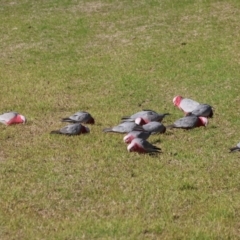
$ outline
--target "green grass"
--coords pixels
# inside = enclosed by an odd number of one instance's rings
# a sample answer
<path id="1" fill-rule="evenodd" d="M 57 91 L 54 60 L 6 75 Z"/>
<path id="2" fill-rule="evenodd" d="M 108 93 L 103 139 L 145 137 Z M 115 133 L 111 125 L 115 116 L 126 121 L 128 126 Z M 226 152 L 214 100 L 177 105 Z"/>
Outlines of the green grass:
<path id="1" fill-rule="evenodd" d="M 236 0 L 223 1 L 165 0 L 130 0 L 126 1 L 102 0 L 64 1 L 56 0 L 30 1 L 26 0 L 16 1 L 2 0 L 0 6 L 0 66 L 1 112 L 16 110 L 28 118 L 28 124 L 8 127 L 0 125 L 0 239 L 199 239 L 239 239 L 240 232 L 239 153 L 229 154 L 228 148 L 233 146 L 240 140 L 239 133 L 239 78 L 239 41 L 240 3 Z M 121 117 L 145 109 L 172 113 L 164 119 L 164 124 L 170 124 L 183 114 L 171 104 L 173 97 L 179 94 L 213 106 L 215 115 L 207 127 L 189 131 L 173 130 L 164 135 L 151 137 L 149 141 L 162 148 L 163 153 L 155 157 L 128 153 L 120 135 L 103 133 L 102 129 L 119 123 Z M 96 122 L 89 135 L 76 137 L 52 136 L 49 131 L 65 126 L 59 120 L 79 110 L 89 111 L 95 118 Z"/>

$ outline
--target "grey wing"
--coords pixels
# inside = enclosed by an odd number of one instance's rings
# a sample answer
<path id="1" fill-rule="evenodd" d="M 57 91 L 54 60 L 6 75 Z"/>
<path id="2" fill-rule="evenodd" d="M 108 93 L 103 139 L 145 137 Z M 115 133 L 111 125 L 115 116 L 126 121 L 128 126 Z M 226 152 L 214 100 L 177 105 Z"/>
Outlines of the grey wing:
<path id="1" fill-rule="evenodd" d="M 159 128 L 159 127 L 161 124 L 157 122 L 151 122 L 142 126 L 145 131 L 152 132 L 156 132 Z"/>
<path id="2" fill-rule="evenodd" d="M 159 114 L 157 112 L 149 109 L 143 109 L 144 112 L 151 112 L 157 114 Z"/>
<path id="3" fill-rule="evenodd" d="M 162 149 L 160 148 L 159 148 L 153 145 L 147 141 L 146 140 L 142 140 L 141 142 L 144 148 L 147 152 L 158 152 Z"/>
<path id="4" fill-rule="evenodd" d="M 210 115 L 212 112 L 212 107 L 210 105 L 206 104 L 201 104 L 199 105 L 190 113 L 196 116 L 201 116 L 206 117 L 210 116 Z"/>
<path id="5" fill-rule="evenodd" d="M 134 126 L 136 126 L 135 122 L 124 122 L 118 125 L 113 127 L 112 130 L 115 132 L 123 133 L 127 133 L 133 130 Z"/>
<path id="6" fill-rule="evenodd" d="M 148 111 L 147 116 L 150 121 L 155 121 L 159 122 L 159 121 L 161 122 L 166 115 L 171 115 L 168 113 L 164 113 L 164 114 L 153 112 L 149 112 Z"/>
<path id="7" fill-rule="evenodd" d="M 122 124 L 125 131 L 126 132 L 128 133 L 129 132 L 133 131 L 134 128 L 138 126 L 135 122 L 127 122 Z"/>
<path id="8" fill-rule="evenodd" d="M 18 114 L 19 113 L 15 112 L 11 111 L 13 112 L 2 113 L 4 114 L 0 115 L 0 121 L 7 121 L 18 115 Z"/>
<path id="9" fill-rule="evenodd" d="M 127 122 L 123 122 L 120 124 L 111 128 L 107 128 L 103 129 L 103 132 L 109 132 L 124 133 L 128 133 L 134 130 L 136 126 L 136 131 L 139 131 L 138 127 L 142 127 L 140 126 L 138 126 L 135 122 L 131 122 L 125 121 Z"/>
<path id="10" fill-rule="evenodd" d="M 112 130 L 113 132 L 126 133 L 126 131 L 124 127 L 124 126 L 119 125 L 117 126 L 112 127 Z"/>
<path id="11" fill-rule="evenodd" d="M 139 117 L 143 117 L 149 113 L 149 111 L 144 111 L 146 110 L 142 111 L 136 113 L 131 116 L 130 117 L 130 118 L 135 119 Z"/>
<path id="12" fill-rule="evenodd" d="M 143 110 L 143 111 L 138 112 L 130 116 L 126 116 L 122 117 L 122 122 L 127 121 L 133 121 L 137 118 L 141 117 L 142 118 L 146 117 L 149 113 L 151 111 L 147 110 Z"/>
<path id="13" fill-rule="evenodd" d="M 181 109 L 185 112 L 192 112 L 199 104 L 199 103 L 191 99 L 188 99 L 186 98 L 182 100 L 180 104 Z"/>
<path id="14" fill-rule="evenodd" d="M 157 122 L 157 125 L 156 123 L 154 130 L 153 128 L 152 134 L 161 133 L 165 133 L 166 129 L 166 127 L 162 124 Z"/>
<path id="15" fill-rule="evenodd" d="M 194 116 L 189 116 L 187 117 L 181 118 L 174 122 L 174 124 L 176 127 L 185 128 L 191 128 L 195 127 L 198 121 L 198 117 Z"/>
<path id="16" fill-rule="evenodd" d="M 142 130 L 144 129 L 142 129 L 138 131 L 134 130 L 130 132 L 132 136 L 135 136 L 133 137 L 138 138 L 146 140 L 151 134 L 150 132 L 144 131 Z"/>
<path id="17" fill-rule="evenodd" d="M 140 132 L 136 131 L 136 137 L 140 138 L 145 140 L 149 138 L 147 137 L 149 137 L 151 133 L 149 132 Z"/>
<path id="18" fill-rule="evenodd" d="M 137 119 L 135 118 L 140 117 L 144 119 L 147 119 L 151 121 L 157 121 L 162 120 L 164 116 L 152 111 L 142 111 L 141 113 L 140 111 L 138 116 L 137 115 L 133 118 Z"/>
<path id="19" fill-rule="evenodd" d="M 149 119 L 151 121 L 157 121 L 163 118 L 164 117 L 162 117 L 158 114 L 155 112 L 149 112 L 151 111 L 147 112 L 146 113 L 143 117 L 143 119 L 146 115 L 147 119 Z"/>
<path id="20" fill-rule="evenodd" d="M 81 127 L 81 125 L 79 124 L 70 124 L 72 125 L 68 125 L 60 129 L 60 132 L 63 134 L 75 135 L 79 134 Z"/>
<path id="21" fill-rule="evenodd" d="M 82 122 L 82 121 L 86 121 L 89 116 L 89 113 L 85 112 L 78 112 L 73 115 L 69 117 L 71 119 L 75 121 Z"/>

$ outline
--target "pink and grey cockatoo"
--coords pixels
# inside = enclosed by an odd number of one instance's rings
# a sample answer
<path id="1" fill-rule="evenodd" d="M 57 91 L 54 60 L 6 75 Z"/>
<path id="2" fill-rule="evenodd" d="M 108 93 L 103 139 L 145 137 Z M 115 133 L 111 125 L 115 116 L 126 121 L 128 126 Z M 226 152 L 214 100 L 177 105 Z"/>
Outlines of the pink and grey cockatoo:
<path id="1" fill-rule="evenodd" d="M 172 125 L 167 126 L 167 128 L 175 128 L 190 129 L 202 126 L 206 126 L 208 122 L 207 118 L 205 117 L 196 117 L 198 116 L 190 115 L 192 116 L 187 116 L 179 119 L 175 121 Z"/>
<path id="2" fill-rule="evenodd" d="M 152 134 L 157 134 L 157 133 L 161 134 L 166 132 L 166 128 L 163 124 L 159 122 L 155 122 L 153 121 L 138 127 L 138 131 L 143 131 L 150 132 Z M 142 122 L 141 118 L 137 118 L 135 121 L 136 124 L 141 125 L 141 120 Z"/>
<path id="3" fill-rule="evenodd" d="M 185 98 L 184 98 L 181 96 L 176 96 L 173 98 L 173 102 L 174 106 L 176 106 L 181 110 L 185 112 L 183 113 L 188 113 L 193 111 L 200 103 L 197 102 L 191 99 Z"/>
<path id="4" fill-rule="evenodd" d="M 80 111 L 78 112 L 77 112 L 69 117 L 65 118 L 62 119 L 62 122 L 79 123 L 94 124 L 95 122 L 94 118 L 92 117 L 90 113 L 84 111 Z"/>
<path id="5" fill-rule="evenodd" d="M 211 106 L 207 104 L 200 104 L 191 112 L 189 112 L 185 115 L 187 116 L 192 115 L 206 117 L 212 118 L 213 116 L 213 111 Z"/>
<path id="6" fill-rule="evenodd" d="M 130 152 L 147 153 L 153 154 L 154 153 L 159 153 L 161 150 L 161 148 L 159 148 L 153 145 L 147 141 L 143 139 L 139 138 L 136 138 L 131 141 L 131 143 L 127 146 L 127 150 Z"/>
<path id="7" fill-rule="evenodd" d="M 171 115 L 168 113 L 161 114 L 151 110 L 144 110 L 139 112 L 138 112 L 130 116 L 126 116 L 122 117 L 122 122 L 133 121 L 134 121 L 138 118 L 141 118 L 142 120 L 142 125 L 153 121 L 160 122 L 161 122 L 166 115 Z"/>
<path id="8" fill-rule="evenodd" d="M 240 142 L 234 147 L 230 148 L 230 152 L 233 152 L 240 151 Z"/>
<path id="9" fill-rule="evenodd" d="M 26 123 L 27 119 L 22 115 L 19 114 L 19 113 L 12 111 L 10 112 L 4 113 L 0 115 L 0 122 L 6 125 L 18 124 L 23 123 L 23 124 Z"/>
<path id="10" fill-rule="evenodd" d="M 151 134 L 151 132 L 137 131 L 133 131 L 129 132 L 125 137 L 124 135 L 123 141 L 128 144 L 132 142 L 132 140 L 136 138 L 140 138 L 145 140 L 148 139 L 148 138 Z"/>
<path id="11" fill-rule="evenodd" d="M 103 132 L 107 132 L 122 133 L 128 133 L 132 131 L 137 131 L 142 128 L 140 127 L 142 126 L 138 126 L 135 122 L 124 122 L 120 124 L 111 128 L 107 128 L 103 129 Z"/>
<path id="12" fill-rule="evenodd" d="M 51 131 L 51 134 L 55 134 L 72 135 L 77 135 L 89 133 L 90 131 L 88 127 L 84 126 L 83 125 L 79 123 L 74 123 L 76 124 L 71 124 L 64 127 L 59 130 L 57 130 Z"/>

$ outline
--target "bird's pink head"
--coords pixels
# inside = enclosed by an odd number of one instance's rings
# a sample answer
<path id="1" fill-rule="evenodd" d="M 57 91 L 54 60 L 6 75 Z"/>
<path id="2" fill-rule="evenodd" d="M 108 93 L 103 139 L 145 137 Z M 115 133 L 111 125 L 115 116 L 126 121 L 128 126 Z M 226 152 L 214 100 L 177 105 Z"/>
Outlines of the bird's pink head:
<path id="1" fill-rule="evenodd" d="M 27 119 L 22 115 L 19 114 L 8 123 L 10 124 L 14 124 L 23 123 L 23 124 L 27 122 Z"/>
<path id="2" fill-rule="evenodd" d="M 202 127 L 203 126 L 207 126 L 208 122 L 208 119 L 205 117 L 199 117 L 199 118 L 201 122 Z"/>
<path id="3" fill-rule="evenodd" d="M 144 120 L 141 118 L 139 117 L 135 119 L 135 123 L 138 125 L 142 125 L 146 124 Z"/>
<path id="4" fill-rule="evenodd" d="M 127 148 L 128 152 L 133 152 L 144 153 L 146 152 L 144 148 L 140 145 L 139 145 L 137 137 L 135 140 L 134 138 L 130 144 L 129 144 Z"/>
<path id="5" fill-rule="evenodd" d="M 123 140 L 125 143 L 130 144 L 132 142 L 133 138 L 134 137 L 130 134 L 126 135 L 123 139 Z"/>
<path id="6" fill-rule="evenodd" d="M 24 117 L 26 116 L 20 115 L 20 117 L 22 121 L 22 123 L 26 123 L 27 121 L 28 120 Z"/>
<path id="7" fill-rule="evenodd" d="M 183 97 L 179 95 L 177 96 L 176 96 L 173 98 L 173 102 L 174 106 L 179 106 L 181 101 L 183 98 Z"/>

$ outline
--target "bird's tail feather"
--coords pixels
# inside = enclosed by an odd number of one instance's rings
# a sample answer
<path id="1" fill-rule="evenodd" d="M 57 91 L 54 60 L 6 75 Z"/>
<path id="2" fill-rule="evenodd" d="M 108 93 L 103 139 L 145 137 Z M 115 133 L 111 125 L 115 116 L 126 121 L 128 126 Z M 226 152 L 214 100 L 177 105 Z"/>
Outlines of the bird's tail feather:
<path id="1" fill-rule="evenodd" d="M 118 133 L 122 133 L 124 132 L 120 132 L 112 130 L 112 128 L 107 128 L 103 129 L 103 132 L 107 132 Z"/>
<path id="2" fill-rule="evenodd" d="M 231 152 L 240 151 L 240 148 L 238 147 L 234 147 L 229 149 L 230 151 Z"/>
<path id="3" fill-rule="evenodd" d="M 161 153 L 161 148 L 155 147 L 151 150 L 150 154 L 151 152 L 151 154 L 156 153 Z"/>
<path id="4" fill-rule="evenodd" d="M 62 120 L 60 121 L 65 122 L 76 123 L 78 121 L 75 121 L 69 118 L 62 118 Z"/>

